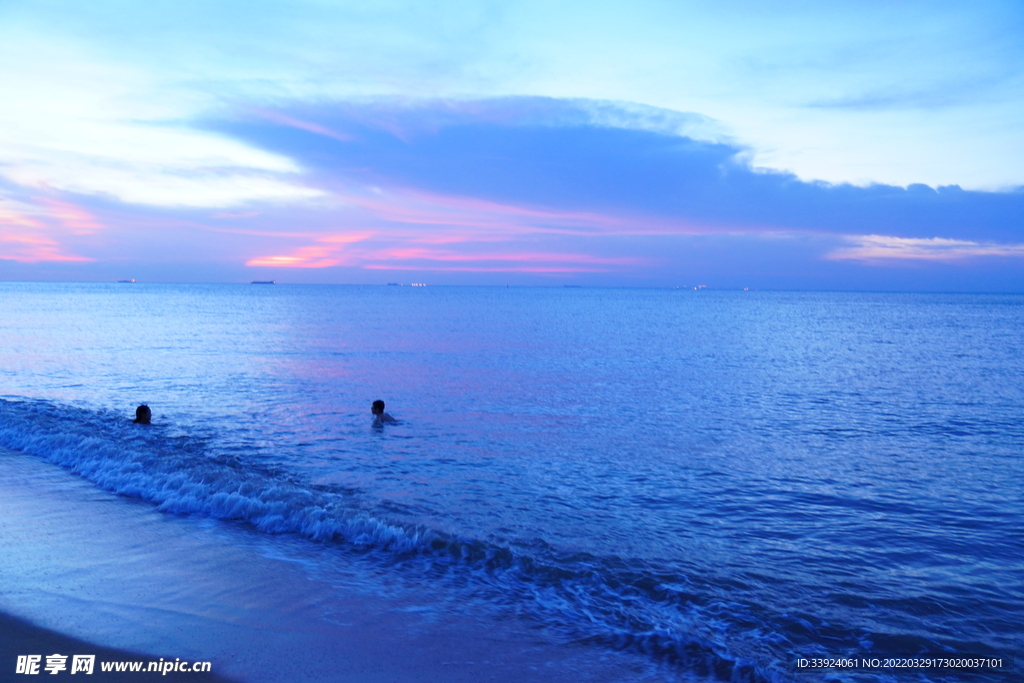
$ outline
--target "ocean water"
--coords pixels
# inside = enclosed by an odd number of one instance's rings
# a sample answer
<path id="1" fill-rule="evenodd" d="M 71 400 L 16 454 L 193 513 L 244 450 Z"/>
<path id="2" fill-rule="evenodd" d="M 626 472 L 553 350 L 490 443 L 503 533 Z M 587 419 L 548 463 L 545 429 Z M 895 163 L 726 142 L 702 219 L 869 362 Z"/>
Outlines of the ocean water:
<path id="1" fill-rule="evenodd" d="M 75 474 L 85 488 L 117 497 L 76 502 L 76 518 L 109 532 L 110 505 L 155 511 L 174 521 L 179 536 L 213 532 L 226 547 L 261 545 L 260 553 L 294 563 L 321 585 L 316 599 L 297 581 L 274 589 L 315 617 L 328 619 L 340 609 L 327 588 L 401 602 L 399 595 L 417 595 L 418 626 L 391 626 L 395 639 L 459 612 L 528 632 L 535 641 L 576 653 L 583 680 L 624 664 L 637 680 L 750 681 L 1011 681 L 1021 672 L 811 671 L 796 668 L 797 658 L 833 655 L 974 653 L 1022 656 L 1024 623 L 1024 295 L 735 292 L 609 289 L 3 283 L 0 289 L 0 445 Z M 0 598 L 33 617 L 32 576 Z M 368 405 L 379 397 L 400 423 L 374 429 Z M 138 403 L 153 407 L 152 427 L 130 424 Z M 242 569 L 212 560 L 203 571 L 229 577 Z M 102 623 L 80 625 L 75 635 L 102 638 Z"/>

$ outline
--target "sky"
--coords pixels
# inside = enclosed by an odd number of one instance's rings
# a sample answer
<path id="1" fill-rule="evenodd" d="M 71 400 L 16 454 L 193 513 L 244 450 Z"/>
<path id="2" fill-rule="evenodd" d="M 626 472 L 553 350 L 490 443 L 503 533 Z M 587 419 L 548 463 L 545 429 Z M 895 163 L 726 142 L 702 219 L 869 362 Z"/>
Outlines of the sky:
<path id="1" fill-rule="evenodd" d="M 0 280 L 196 282 L 387 283 L 635 286 L 776 289 L 1024 292 L 1024 5 L 1018 2 L 805 1 L 455 2 L 220 1 L 0 0 Z"/>

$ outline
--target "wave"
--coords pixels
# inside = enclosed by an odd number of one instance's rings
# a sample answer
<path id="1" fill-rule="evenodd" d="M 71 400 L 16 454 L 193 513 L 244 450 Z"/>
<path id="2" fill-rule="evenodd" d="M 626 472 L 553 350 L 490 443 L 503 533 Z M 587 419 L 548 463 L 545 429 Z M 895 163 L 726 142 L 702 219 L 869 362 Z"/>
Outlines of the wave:
<path id="1" fill-rule="evenodd" d="M 43 400 L 0 400 L 0 444 L 57 464 L 112 493 L 148 501 L 161 511 L 243 522 L 266 533 L 295 535 L 384 557 L 388 562 L 425 564 L 421 569 L 435 574 L 453 571 L 476 579 L 483 589 L 499 592 L 503 601 L 516 603 L 522 611 L 564 629 L 578 641 L 644 653 L 703 678 L 740 683 L 777 683 L 791 678 L 777 666 L 778 642 L 786 638 L 739 605 L 710 600 L 685 577 L 637 562 L 582 553 L 565 554 L 539 540 L 527 546 L 504 545 L 386 519 L 363 508 L 353 495 L 309 485 L 282 472 L 219 453 L 204 438 L 175 436 L 160 426 L 138 428 L 119 415 L 53 404 Z M 746 657 L 735 653 L 724 633 L 735 623 L 762 634 L 757 640 L 776 644 Z"/>

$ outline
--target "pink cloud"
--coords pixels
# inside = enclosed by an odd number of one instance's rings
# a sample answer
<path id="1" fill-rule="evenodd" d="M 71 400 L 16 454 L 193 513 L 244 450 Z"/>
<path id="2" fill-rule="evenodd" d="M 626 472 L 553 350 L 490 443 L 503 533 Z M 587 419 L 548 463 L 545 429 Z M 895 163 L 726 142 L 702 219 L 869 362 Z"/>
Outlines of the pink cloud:
<path id="1" fill-rule="evenodd" d="M 349 244 L 365 240 L 373 236 L 374 232 L 356 232 L 352 233 L 343 233 L 329 234 L 318 238 L 317 241 L 330 244 L 339 244 L 337 245 Z"/>
<path id="2" fill-rule="evenodd" d="M 605 257 L 589 254 L 571 253 L 510 251 L 464 252 L 412 247 L 352 250 L 340 253 L 342 246 L 367 239 L 371 234 L 331 235 L 320 238 L 317 245 L 299 247 L 286 254 L 253 258 L 246 262 L 247 266 L 306 268 L 319 268 L 340 265 L 356 266 L 372 270 L 420 270 L 441 271 L 563 273 L 580 272 L 606 272 L 612 267 L 645 265 L 649 260 L 629 257 Z M 417 265 L 408 265 L 413 260 Z"/>
<path id="3" fill-rule="evenodd" d="M 466 197 L 442 195 L 407 189 L 398 189 L 371 195 L 347 193 L 342 196 L 349 203 L 364 208 L 379 218 L 388 222 L 411 225 L 458 227 L 518 234 L 543 232 L 572 233 L 602 231 L 619 227 L 622 223 L 621 219 L 589 212 L 568 212 L 519 206 Z"/>
<path id="4" fill-rule="evenodd" d="M 758 235 L 781 235 L 778 227 L 753 225 L 739 226 L 620 213 L 564 210 L 504 203 L 464 196 L 437 194 L 411 188 L 372 188 L 365 192 L 359 192 L 350 187 L 335 188 L 336 196 L 350 206 L 365 211 L 367 220 L 383 222 L 397 228 L 404 227 L 406 238 L 423 244 L 446 244 L 467 241 L 505 241 L 529 235 L 601 236 Z"/>
<path id="5" fill-rule="evenodd" d="M 41 235 L 26 233 L 11 233 L 6 231 L 0 235 L 0 259 L 17 261 L 27 263 L 36 263 L 42 261 L 80 262 L 92 261 L 95 259 L 64 253 L 60 250 L 58 242 Z"/>
<path id="6" fill-rule="evenodd" d="M 551 248 L 552 242 L 563 243 L 565 237 L 635 236 L 640 235 L 769 234 L 771 230 L 723 228 L 662 219 L 518 205 L 468 197 L 438 194 L 407 188 L 388 189 L 335 186 L 333 196 L 342 203 L 330 209 L 332 220 L 371 228 L 367 230 L 327 231 L 320 233 L 303 225 L 302 232 L 216 227 L 217 232 L 239 232 L 285 240 L 283 249 L 269 249 L 245 262 L 253 267 L 323 268 L 338 265 L 376 270 L 460 270 L 472 272 L 533 272 L 538 273 L 607 272 L 657 264 L 651 259 L 581 252 L 578 244 L 565 253 Z"/>
<path id="7" fill-rule="evenodd" d="M 531 237 L 531 241 L 546 236 L 635 234 L 633 219 L 588 212 L 565 211 L 498 203 L 480 199 L 439 195 L 404 189 L 393 191 L 371 190 L 361 193 L 346 187 L 338 197 L 345 202 L 339 212 L 351 220 L 377 226 L 373 232 L 353 232 L 317 235 L 309 242 L 269 255 L 250 258 L 248 266 L 309 268 L 343 265 L 373 269 L 410 267 L 407 262 L 418 261 L 417 269 L 430 270 L 458 269 L 475 271 L 566 272 L 606 272 L 624 267 L 633 267 L 650 263 L 644 259 L 586 253 L 522 248 L 523 237 Z M 688 226 L 675 226 L 663 231 L 693 233 L 700 232 Z M 490 245 L 486 251 L 475 251 L 481 243 Z M 324 247 L 345 247 L 344 254 Z M 366 241 L 357 247 L 352 244 Z"/>
<path id="8" fill-rule="evenodd" d="M 46 261 L 81 262 L 94 259 L 66 253 L 48 232 L 53 232 L 54 228 L 47 219 L 56 220 L 64 227 L 71 228 L 78 234 L 88 233 L 100 225 L 88 212 L 72 204 L 48 199 L 36 199 L 37 204 L 0 199 L 0 259 L 31 263 Z"/>
<path id="9" fill-rule="evenodd" d="M 55 220 L 65 227 L 74 230 L 76 234 L 90 234 L 94 231 L 105 227 L 87 210 L 77 205 L 68 202 L 39 197 L 34 199 L 45 207 L 47 216 Z"/>
<path id="10" fill-rule="evenodd" d="M 304 268 L 322 268 L 334 266 L 344 263 L 348 260 L 335 256 L 345 245 L 368 239 L 373 233 L 363 232 L 361 233 L 344 233 L 324 235 L 316 240 L 322 244 L 296 248 L 288 255 L 274 255 L 253 258 L 246 262 L 246 266 Z"/>
<path id="11" fill-rule="evenodd" d="M 33 218 L 26 216 L 19 212 L 9 208 L 0 205 L 0 226 L 11 226 L 20 227 L 39 228 L 44 227 L 41 222 Z"/>
<path id="12" fill-rule="evenodd" d="M 294 250 L 290 255 L 267 256 L 251 259 L 246 262 L 247 266 L 319 268 L 334 266 L 340 263 L 339 259 L 329 258 L 332 250 L 320 247 L 305 247 Z"/>

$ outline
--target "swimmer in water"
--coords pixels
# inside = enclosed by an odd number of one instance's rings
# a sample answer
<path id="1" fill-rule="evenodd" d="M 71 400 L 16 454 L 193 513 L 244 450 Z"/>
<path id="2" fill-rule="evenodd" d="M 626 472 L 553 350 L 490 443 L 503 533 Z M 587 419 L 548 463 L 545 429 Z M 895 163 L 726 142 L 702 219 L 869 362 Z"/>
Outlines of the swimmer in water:
<path id="1" fill-rule="evenodd" d="M 372 403 L 371 410 L 374 417 L 372 426 L 379 427 L 386 423 L 397 423 L 397 420 L 385 412 L 385 403 L 381 400 L 377 400 Z"/>
<path id="2" fill-rule="evenodd" d="M 136 416 L 134 422 L 135 423 L 147 425 L 151 424 L 152 412 L 148 405 L 143 404 L 137 407 L 136 412 Z"/>

